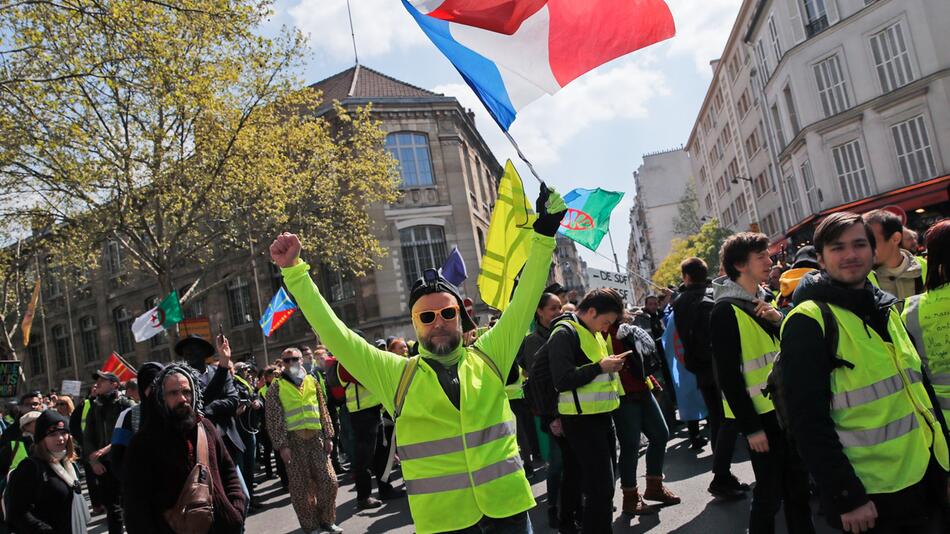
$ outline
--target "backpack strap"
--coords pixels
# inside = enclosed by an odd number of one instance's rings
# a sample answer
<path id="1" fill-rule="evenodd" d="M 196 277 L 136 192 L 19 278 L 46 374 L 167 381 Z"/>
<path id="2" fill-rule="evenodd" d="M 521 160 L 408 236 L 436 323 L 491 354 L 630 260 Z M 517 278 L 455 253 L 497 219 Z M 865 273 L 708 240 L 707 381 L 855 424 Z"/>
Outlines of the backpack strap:
<path id="1" fill-rule="evenodd" d="M 203 424 L 199 422 L 197 426 L 197 437 L 196 452 L 197 462 L 209 468 L 209 446 L 206 433 Z"/>
<path id="2" fill-rule="evenodd" d="M 552 336 L 557 329 L 562 328 L 571 333 L 573 337 L 577 338 L 578 336 L 576 328 L 568 320 L 559 322 L 552 328 L 551 335 Z M 576 388 L 571 391 L 576 409 L 578 414 L 583 414 Z M 550 342 L 551 337 L 548 337 L 548 342 Z"/>
<path id="3" fill-rule="evenodd" d="M 819 308 L 824 326 L 824 338 L 827 350 L 832 361 L 832 368 L 847 367 L 854 370 L 854 364 L 837 356 L 837 352 L 839 337 L 839 330 L 837 321 L 828 303 L 816 300 L 815 303 Z"/>
<path id="4" fill-rule="evenodd" d="M 413 379 L 418 366 L 420 356 L 417 355 L 410 358 L 403 370 L 399 381 L 394 399 L 394 410 L 393 419 L 399 418 L 402 409 L 408 389 Z"/>
<path id="5" fill-rule="evenodd" d="M 499 369 L 494 361 L 486 354 L 482 350 L 478 348 L 474 345 L 467 347 L 473 351 L 476 355 L 484 361 L 484 362 L 500 380 L 501 380 L 503 384 L 506 382 L 506 377 L 503 377 Z"/>

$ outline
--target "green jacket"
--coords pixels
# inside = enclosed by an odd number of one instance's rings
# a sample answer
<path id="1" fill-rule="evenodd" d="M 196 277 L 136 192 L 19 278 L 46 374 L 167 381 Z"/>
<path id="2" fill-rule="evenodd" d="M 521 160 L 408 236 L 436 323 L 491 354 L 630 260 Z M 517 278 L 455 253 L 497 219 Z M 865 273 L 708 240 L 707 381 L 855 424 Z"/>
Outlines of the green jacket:
<path id="1" fill-rule="evenodd" d="M 394 398 L 402 372 L 409 360 L 404 357 L 378 349 L 350 330 L 334 313 L 309 276 L 309 265 L 302 261 L 282 271 L 284 281 L 304 315 L 323 343 L 361 384 L 378 395 L 385 409 L 394 414 Z M 503 376 L 507 376 L 530 324 L 540 296 L 546 284 L 556 239 L 534 233 L 527 261 L 510 305 L 493 328 L 478 338 L 474 345 L 491 358 Z"/>

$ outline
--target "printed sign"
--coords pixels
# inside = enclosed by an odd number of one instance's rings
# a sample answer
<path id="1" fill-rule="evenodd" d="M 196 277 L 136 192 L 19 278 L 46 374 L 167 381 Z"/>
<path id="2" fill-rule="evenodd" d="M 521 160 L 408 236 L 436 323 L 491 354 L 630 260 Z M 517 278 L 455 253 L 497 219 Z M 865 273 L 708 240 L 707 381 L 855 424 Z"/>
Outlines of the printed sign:
<path id="1" fill-rule="evenodd" d="M 79 398 L 81 395 L 81 390 L 82 382 L 77 380 L 63 380 L 60 391 L 61 394 L 69 395 L 75 399 Z"/>
<path id="2" fill-rule="evenodd" d="M 590 289 L 605 287 L 611 288 L 617 290 L 624 299 L 626 304 L 631 304 L 627 300 L 631 298 L 632 294 L 629 282 L 629 275 L 597 269 L 588 268 L 589 284 Z"/>
<path id="3" fill-rule="evenodd" d="M 21 362 L 17 360 L 0 360 L 0 397 L 15 397 L 17 393 L 17 388 L 20 376 L 20 368 Z"/>

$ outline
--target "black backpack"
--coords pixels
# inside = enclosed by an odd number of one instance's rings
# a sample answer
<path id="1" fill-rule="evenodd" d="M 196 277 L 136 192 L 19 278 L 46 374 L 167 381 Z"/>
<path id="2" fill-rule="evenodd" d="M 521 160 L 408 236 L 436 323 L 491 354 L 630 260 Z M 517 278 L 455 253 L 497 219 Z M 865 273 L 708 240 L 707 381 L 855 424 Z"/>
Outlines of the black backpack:
<path id="1" fill-rule="evenodd" d="M 772 369 L 767 378 L 766 387 L 762 390 L 765 396 L 771 400 L 774 406 L 779 425 L 784 429 L 789 429 L 788 409 L 785 397 L 785 385 L 783 373 L 783 358 L 780 352 L 774 360 Z M 824 338 L 826 350 L 832 361 L 832 369 L 844 366 L 854 369 L 854 365 L 847 361 L 837 357 L 837 351 L 839 334 L 837 322 L 830 307 L 826 302 L 814 301 L 819 306 L 824 327 Z M 785 433 L 787 437 L 791 437 L 789 433 Z"/>
<path id="2" fill-rule="evenodd" d="M 551 338 L 549 337 L 547 342 L 541 347 L 535 355 L 523 386 L 524 395 L 533 414 L 537 416 L 554 418 L 558 417 L 558 392 L 553 383 L 553 378 L 551 373 L 548 347 Z M 570 323 L 560 322 L 552 330 L 551 337 L 555 330 L 563 327 L 576 336 L 576 330 Z"/>

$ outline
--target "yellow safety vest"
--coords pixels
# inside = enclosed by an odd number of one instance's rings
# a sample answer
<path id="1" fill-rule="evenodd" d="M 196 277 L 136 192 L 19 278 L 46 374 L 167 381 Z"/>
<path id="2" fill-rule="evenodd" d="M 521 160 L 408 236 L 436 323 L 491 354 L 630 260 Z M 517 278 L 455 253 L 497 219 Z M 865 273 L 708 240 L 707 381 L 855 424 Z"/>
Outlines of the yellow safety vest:
<path id="1" fill-rule="evenodd" d="M 317 386 L 316 380 L 308 374 L 303 380 L 299 388 L 287 380 L 280 378 L 278 394 L 283 410 L 286 427 L 288 431 L 307 430 L 321 430 L 322 426 L 316 390 Z"/>
<path id="2" fill-rule="evenodd" d="M 874 330 L 867 327 L 859 317 L 844 308 L 830 305 L 839 327 L 838 357 L 854 364 L 854 369 L 844 366 L 835 368 L 830 376 L 832 394 L 831 413 L 839 440 L 854 470 L 869 494 L 893 493 L 913 485 L 922 479 L 930 461 L 931 449 L 939 464 L 946 470 L 950 464 L 946 439 L 935 415 L 934 408 L 922 383 L 922 363 L 896 311 L 890 310 L 887 328 L 891 341 L 887 342 Z M 819 306 L 811 300 L 796 306 L 789 316 L 799 313 L 811 317 L 824 329 Z"/>
<path id="3" fill-rule="evenodd" d="M 519 400 L 524 399 L 524 393 L 522 388 L 524 381 L 524 373 L 519 366 L 518 374 L 518 378 L 515 383 L 505 385 L 505 391 L 509 400 Z"/>
<path id="4" fill-rule="evenodd" d="M 349 412 L 354 413 L 363 410 L 380 406 L 381 402 L 375 394 L 360 384 L 348 382 L 345 382 L 340 374 L 340 367 L 338 364 L 337 369 L 337 375 L 341 384 L 345 384 L 346 405 Z"/>
<path id="5" fill-rule="evenodd" d="M 917 351 L 927 371 L 946 421 L 950 421 L 950 327 L 950 283 L 922 294 L 908 298 L 902 316 L 909 329 L 917 336 L 914 340 Z"/>
<path id="6" fill-rule="evenodd" d="M 87 420 L 89 412 L 91 408 L 92 401 L 90 399 L 86 399 L 83 404 L 81 418 L 81 424 L 80 426 L 82 431 L 84 432 L 87 424 Z"/>
<path id="7" fill-rule="evenodd" d="M 456 408 L 446 396 L 432 367 L 419 357 L 402 402 L 402 410 L 396 418 L 397 447 L 415 526 L 419 534 L 460 530 L 476 524 L 483 516 L 503 518 L 528 510 L 536 504 L 524 473 L 517 443 L 515 421 L 506 396 L 504 381 L 491 359 L 469 346 L 458 364 L 460 408 Z"/>
<path id="8" fill-rule="evenodd" d="M 594 380 L 574 390 L 560 392 L 558 400 L 558 413 L 564 415 L 590 415 L 611 412 L 619 407 L 620 398 L 623 394 L 623 388 L 617 373 L 600 373 Z M 569 323 L 577 333 L 581 350 L 592 363 L 598 363 L 609 355 L 607 341 L 600 332 L 593 334 L 585 327 L 578 322 L 567 320 L 561 323 Z"/>
<path id="9" fill-rule="evenodd" d="M 742 373 L 749 396 L 757 413 L 761 415 L 775 410 L 772 401 L 764 396 L 762 389 L 766 387 L 767 379 L 780 348 L 779 340 L 773 337 L 767 332 L 749 315 L 734 304 L 731 306 L 735 314 L 740 335 Z M 734 414 L 724 395 L 723 403 L 726 418 L 735 419 Z"/>
<path id="10" fill-rule="evenodd" d="M 13 442 L 13 457 L 10 465 L 9 472 L 13 473 L 12 472 L 22 461 L 28 457 L 28 453 L 27 448 L 25 442 L 17 440 Z"/>

